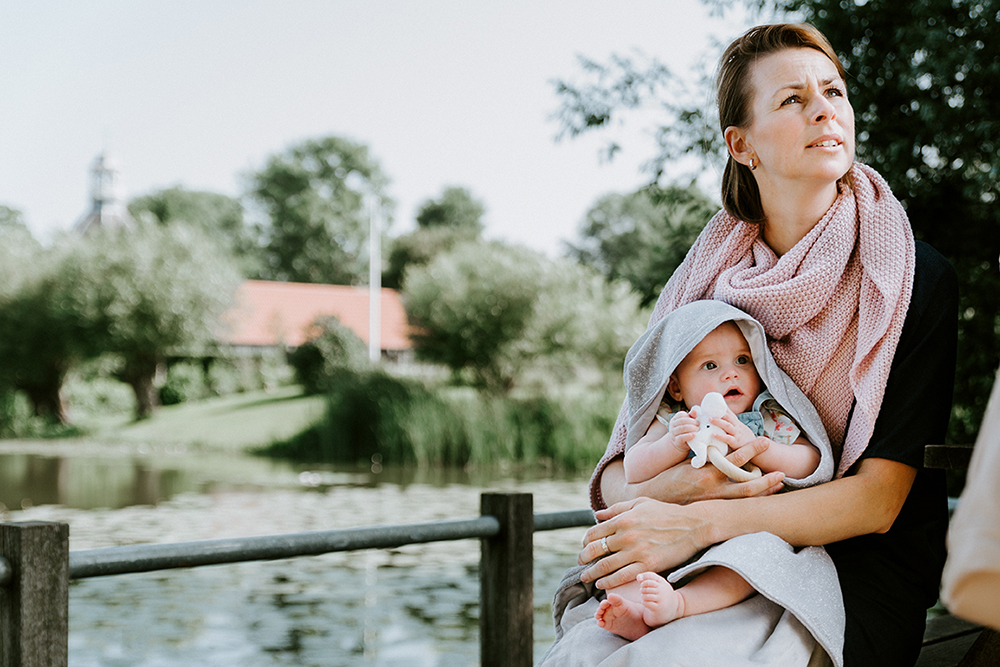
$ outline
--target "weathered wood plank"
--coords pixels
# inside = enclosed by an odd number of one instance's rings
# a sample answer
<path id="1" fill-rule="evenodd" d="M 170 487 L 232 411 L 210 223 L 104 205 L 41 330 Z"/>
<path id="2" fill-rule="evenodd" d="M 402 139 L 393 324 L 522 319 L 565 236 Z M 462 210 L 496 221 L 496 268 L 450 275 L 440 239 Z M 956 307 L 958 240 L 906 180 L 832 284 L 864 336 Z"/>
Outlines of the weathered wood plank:
<path id="1" fill-rule="evenodd" d="M 924 466 L 928 468 L 955 470 L 964 470 L 968 468 L 973 449 L 973 445 L 946 445 L 932 444 L 925 446 Z"/>
<path id="2" fill-rule="evenodd" d="M 494 516 L 500 521 L 500 531 L 495 537 L 483 539 L 480 566 L 481 593 L 480 606 L 480 664 L 484 667 L 531 667 L 533 660 L 533 526 L 532 495 L 525 493 L 488 493 L 481 496 L 481 514 Z"/>
<path id="3" fill-rule="evenodd" d="M 68 659 L 69 528 L 67 524 L 40 522 L 0 523 L 0 554 L 11 563 L 11 578 L 6 587 L 0 588 L 0 636 L 2 640 L 2 654 L 0 662 L 1 667 L 66 667 Z"/>
<path id="4" fill-rule="evenodd" d="M 959 667 L 995 667 L 1000 664 L 1000 632 L 986 628 L 978 637 L 959 664 Z"/>
<path id="5" fill-rule="evenodd" d="M 951 615 L 943 615 L 929 620 L 926 625 L 923 640 L 923 646 L 953 639 L 964 635 L 977 634 L 981 630 L 982 626 Z"/>

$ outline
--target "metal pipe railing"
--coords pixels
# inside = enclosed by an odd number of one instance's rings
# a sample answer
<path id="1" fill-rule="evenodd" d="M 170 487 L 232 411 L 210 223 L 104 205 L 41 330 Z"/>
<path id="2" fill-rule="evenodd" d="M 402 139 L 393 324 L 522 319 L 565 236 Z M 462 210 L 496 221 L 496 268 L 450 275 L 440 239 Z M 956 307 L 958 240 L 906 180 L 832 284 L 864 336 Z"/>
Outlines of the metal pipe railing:
<path id="1" fill-rule="evenodd" d="M 595 518 L 590 509 L 533 514 L 531 493 L 488 493 L 482 495 L 481 517 L 469 519 L 164 544 L 150 544 L 68 551 L 68 524 L 37 522 L 0 524 L 0 633 L 4 646 L 0 667 L 68 664 L 68 593 L 69 580 L 209 565 L 290 558 L 353 550 L 392 548 L 410 544 L 467 539 L 481 539 L 481 665 L 526 666 L 531 664 L 532 638 L 532 533 L 594 524 Z"/>

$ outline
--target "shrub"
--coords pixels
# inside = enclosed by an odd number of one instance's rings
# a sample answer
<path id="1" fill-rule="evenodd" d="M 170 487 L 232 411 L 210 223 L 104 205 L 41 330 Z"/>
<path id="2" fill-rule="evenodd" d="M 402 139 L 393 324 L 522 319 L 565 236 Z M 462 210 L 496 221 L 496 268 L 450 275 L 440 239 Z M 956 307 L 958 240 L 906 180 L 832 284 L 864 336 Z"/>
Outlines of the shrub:
<path id="1" fill-rule="evenodd" d="M 295 371 L 296 378 L 309 394 L 322 393 L 332 388 L 337 382 L 336 378 L 342 370 L 354 373 L 367 367 L 367 348 L 358 336 L 335 317 L 329 316 L 318 319 L 314 324 L 317 334 L 289 355 L 288 361 Z"/>
<path id="2" fill-rule="evenodd" d="M 168 369 L 166 382 L 159 389 L 161 405 L 171 405 L 204 398 L 209 394 L 204 372 L 200 362 L 183 361 L 175 363 Z"/>
<path id="3" fill-rule="evenodd" d="M 603 453 L 620 404 L 609 392 L 580 392 L 576 395 L 515 398 L 461 388 L 443 388 L 432 392 L 417 382 L 393 377 L 378 369 L 358 373 L 341 370 L 328 393 L 328 406 L 322 421 L 289 440 L 277 442 L 265 450 L 265 454 L 315 462 L 359 463 L 377 460 L 390 464 L 406 463 L 486 466 L 504 463 L 542 464 L 571 469 L 590 467 Z"/>
<path id="4" fill-rule="evenodd" d="M 128 385 L 111 377 L 99 376 L 81 377 L 72 375 L 64 385 L 65 398 L 71 415 L 100 416 L 104 415 L 113 416 L 129 414 L 134 411 L 135 398 L 134 393 Z"/>

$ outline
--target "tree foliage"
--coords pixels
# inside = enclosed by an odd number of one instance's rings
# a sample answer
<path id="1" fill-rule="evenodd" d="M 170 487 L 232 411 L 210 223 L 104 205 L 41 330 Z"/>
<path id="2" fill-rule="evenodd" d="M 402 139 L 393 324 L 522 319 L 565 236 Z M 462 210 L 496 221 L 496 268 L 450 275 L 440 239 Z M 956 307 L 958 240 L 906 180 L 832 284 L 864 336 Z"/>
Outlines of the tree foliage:
<path id="1" fill-rule="evenodd" d="M 32 274 L 23 281 L 17 290 L 0 299 L 0 384 L 3 388 L 23 391 L 28 396 L 36 415 L 58 423 L 67 423 L 67 416 L 60 390 L 68 372 L 76 363 L 97 355 L 99 351 L 83 315 L 64 300 L 67 285 L 58 278 L 58 252 L 35 256 L 37 263 Z"/>
<path id="2" fill-rule="evenodd" d="M 34 272 L 32 266 L 34 258 L 42 249 L 41 244 L 35 240 L 26 224 L 19 210 L 0 204 L 0 297 L 14 293 L 24 280 Z"/>
<path id="3" fill-rule="evenodd" d="M 256 277 L 261 273 L 262 265 L 259 231 L 246 222 L 242 204 L 237 200 L 224 194 L 206 191 L 190 190 L 180 186 L 155 191 L 132 200 L 128 207 L 134 219 L 164 225 L 181 222 L 201 230 L 224 251 L 235 257 L 244 277 Z"/>
<path id="4" fill-rule="evenodd" d="M 568 253 L 581 263 L 595 268 L 609 280 L 626 280 L 640 296 L 644 306 L 652 303 L 710 218 L 719 208 L 692 183 L 685 187 L 674 185 L 663 187 L 652 185 L 629 194 L 610 194 L 603 197 L 587 212 L 580 234 L 580 243 L 568 245 Z"/>
<path id="5" fill-rule="evenodd" d="M 474 197 L 468 189 L 460 187 L 445 187 L 439 199 L 428 199 L 421 206 L 416 216 L 416 222 L 419 229 L 430 229 L 438 227 L 445 227 L 457 230 L 467 230 L 473 237 L 477 237 L 483 230 L 482 218 L 486 212 L 485 205 Z"/>
<path id="6" fill-rule="evenodd" d="M 367 147 L 344 138 L 331 136 L 305 141 L 269 158 L 263 168 L 250 177 L 250 195 L 265 215 L 262 278 L 315 283 L 349 284 L 366 279 L 368 263 L 366 250 L 369 226 L 369 210 L 365 198 L 371 194 L 381 197 L 383 211 L 390 212 L 392 205 L 385 195 L 387 180 L 376 160 L 370 155 Z"/>
<path id="7" fill-rule="evenodd" d="M 849 96 L 857 117 L 858 159 L 879 170 L 907 210 L 916 237 L 931 243 L 954 264 L 960 279 L 959 360 L 955 405 L 949 438 L 960 443 L 973 441 L 1000 359 L 1000 317 L 994 296 L 1000 291 L 1000 273 L 998 269 L 1000 214 L 997 199 L 1000 182 L 1000 122 L 993 111 L 1000 102 L 1000 2 L 996 0 L 915 0 L 901 12 L 899 4 L 888 0 L 849 1 L 833 0 L 745 0 L 745 7 L 786 13 L 790 20 L 807 20 L 828 36 L 847 68 Z M 685 153 L 701 154 L 714 161 L 724 155 L 715 111 L 677 88 L 676 81 L 659 69 L 636 66 L 630 59 L 619 59 L 629 67 L 618 66 L 615 61 L 589 69 L 590 81 L 582 85 L 556 84 L 562 101 L 559 119 L 569 133 L 604 127 L 637 106 L 663 101 L 663 122 L 656 132 L 659 147 L 652 174 L 657 179 L 663 165 Z M 722 0 L 708 1 L 722 10 L 731 4 Z M 619 95 L 618 90 L 638 91 L 636 96 Z"/>
<path id="8" fill-rule="evenodd" d="M 418 353 L 425 359 L 446 365 L 458 375 L 468 377 L 473 385 L 500 393 L 534 381 L 565 379 L 584 367 L 618 370 L 627 347 L 642 330 L 643 318 L 638 312 L 638 298 L 622 283 L 608 284 L 597 272 L 565 260 L 553 261 L 527 249 L 491 243 L 466 243 L 438 256 L 427 266 L 415 268 L 408 280 L 403 294 L 409 316 L 418 329 L 415 339 Z"/>
<path id="9" fill-rule="evenodd" d="M 426 265 L 437 255 L 450 250 L 460 243 L 479 239 L 483 228 L 482 217 L 485 213 L 485 206 L 466 189 L 458 187 L 446 187 L 439 199 L 429 199 L 422 204 L 416 216 L 417 229 L 392 240 L 386 267 L 382 277 L 383 285 L 399 289 L 403 284 L 407 268 Z"/>

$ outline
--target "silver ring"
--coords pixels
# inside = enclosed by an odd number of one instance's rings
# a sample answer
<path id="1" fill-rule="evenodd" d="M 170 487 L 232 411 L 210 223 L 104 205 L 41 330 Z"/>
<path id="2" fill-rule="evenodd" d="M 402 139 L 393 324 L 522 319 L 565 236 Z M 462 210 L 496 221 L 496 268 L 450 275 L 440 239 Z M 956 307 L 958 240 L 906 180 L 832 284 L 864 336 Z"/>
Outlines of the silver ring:
<path id="1" fill-rule="evenodd" d="M 601 541 L 601 545 L 605 556 L 611 553 L 610 549 L 607 542 L 607 537 L 602 537 Z"/>

